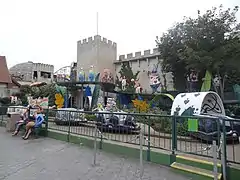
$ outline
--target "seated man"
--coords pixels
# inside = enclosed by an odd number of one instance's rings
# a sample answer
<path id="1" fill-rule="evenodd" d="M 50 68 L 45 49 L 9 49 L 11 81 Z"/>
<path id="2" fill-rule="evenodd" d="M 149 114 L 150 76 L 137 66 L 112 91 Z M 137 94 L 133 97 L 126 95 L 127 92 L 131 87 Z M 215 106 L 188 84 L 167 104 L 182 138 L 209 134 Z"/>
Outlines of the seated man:
<path id="1" fill-rule="evenodd" d="M 34 107 L 33 105 L 29 105 L 24 113 L 23 112 L 22 119 L 17 122 L 16 124 L 16 128 L 13 134 L 11 135 L 15 136 L 19 133 L 20 129 L 23 125 L 25 125 L 30 121 L 35 121 L 34 113 L 33 109 L 34 111 Z"/>
<path id="2" fill-rule="evenodd" d="M 28 139 L 30 134 L 32 133 L 33 129 L 33 128 L 37 128 L 41 126 L 44 120 L 44 118 L 42 113 L 42 109 L 39 105 L 38 107 L 38 110 L 36 111 L 34 117 L 35 115 L 35 121 L 31 121 L 26 124 L 26 131 L 23 137 L 24 140 L 27 140 Z"/>

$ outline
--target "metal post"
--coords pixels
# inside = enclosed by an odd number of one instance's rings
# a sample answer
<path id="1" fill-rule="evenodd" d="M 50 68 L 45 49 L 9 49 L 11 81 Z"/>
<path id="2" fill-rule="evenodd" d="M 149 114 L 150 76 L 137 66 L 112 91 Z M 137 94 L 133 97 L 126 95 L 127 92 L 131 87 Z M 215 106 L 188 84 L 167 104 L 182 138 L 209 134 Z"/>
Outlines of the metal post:
<path id="1" fill-rule="evenodd" d="M 97 126 L 95 126 L 94 133 L 94 154 L 93 165 L 96 165 L 96 161 L 97 151 Z"/>
<path id="2" fill-rule="evenodd" d="M 218 180 L 218 174 L 217 159 L 217 152 L 218 150 L 215 139 L 213 142 L 212 152 L 213 150 L 213 168 L 214 180 Z"/>
<path id="3" fill-rule="evenodd" d="M 49 115 L 49 107 L 48 107 L 46 112 L 45 121 L 46 125 L 45 123 L 45 137 L 49 136 L 48 135 L 48 125 L 49 121 L 48 123 Z"/>
<path id="4" fill-rule="evenodd" d="M 222 151 L 221 156 L 222 154 L 221 158 L 222 168 L 223 176 L 223 180 L 227 180 L 226 164 L 226 143 L 223 131 L 221 134 L 221 153 Z M 225 129 L 224 127 L 223 129 Z M 224 125 L 225 127 L 225 124 Z"/>
<path id="5" fill-rule="evenodd" d="M 142 130 L 140 130 L 139 138 L 140 144 L 139 142 L 140 146 L 140 176 L 142 179 L 143 173 L 143 141 L 144 139 Z"/>
<path id="6" fill-rule="evenodd" d="M 103 124 L 101 123 L 100 136 L 99 149 L 102 149 L 103 143 L 103 133 L 102 135 L 103 129 Z M 97 123 L 96 121 L 96 125 L 97 127 Z M 99 114 L 98 113 L 98 115 L 99 115 Z"/>
<path id="7" fill-rule="evenodd" d="M 148 123 L 148 141 L 147 139 L 148 144 L 147 157 L 147 161 L 150 161 L 150 156 L 151 152 L 150 145 L 151 147 L 150 140 L 151 142 L 150 136 L 151 138 L 150 133 L 150 118 L 149 116 Z"/>
<path id="8" fill-rule="evenodd" d="M 177 127 L 176 116 L 178 116 L 178 112 L 174 112 L 174 116 L 172 118 L 172 155 L 175 155 L 176 152 L 175 152 L 177 149 Z"/>
<path id="9" fill-rule="evenodd" d="M 70 135 L 71 127 L 70 120 L 71 114 L 70 113 L 72 112 L 68 112 L 67 118 L 68 122 L 68 132 L 67 141 L 70 142 Z"/>

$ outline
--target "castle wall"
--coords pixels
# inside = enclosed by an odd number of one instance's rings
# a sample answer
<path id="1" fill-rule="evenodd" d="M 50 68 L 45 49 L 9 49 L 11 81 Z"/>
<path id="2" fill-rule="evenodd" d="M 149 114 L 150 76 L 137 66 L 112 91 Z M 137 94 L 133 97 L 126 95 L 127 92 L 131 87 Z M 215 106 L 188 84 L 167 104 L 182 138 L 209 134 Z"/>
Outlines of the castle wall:
<path id="1" fill-rule="evenodd" d="M 123 63 L 125 62 L 129 62 L 131 67 L 132 67 L 133 72 L 135 73 L 138 71 L 140 71 L 138 78 L 139 78 L 139 82 L 143 88 L 143 92 L 147 93 L 151 93 L 152 91 L 151 87 L 150 86 L 150 79 L 149 75 L 150 75 L 152 70 L 154 67 L 154 65 L 157 65 L 159 61 L 160 63 L 158 66 L 158 73 L 162 84 L 164 84 L 164 80 L 162 70 L 160 55 L 157 48 L 156 48 L 152 50 L 146 50 L 142 53 L 140 52 L 130 53 L 126 55 L 120 55 L 118 60 L 114 61 L 115 67 L 115 71 L 118 77 L 120 76 L 119 72 Z M 167 88 L 168 91 L 173 90 L 173 84 L 172 77 L 171 73 L 167 73 L 166 76 L 166 80 L 167 80 L 166 84 Z"/>
<path id="2" fill-rule="evenodd" d="M 113 63 L 116 59 L 117 53 L 117 44 L 98 35 L 96 35 L 96 36 L 85 39 L 82 40 L 77 42 L 77 73 L 78 75 L 81 67 L 85 71 L 86 76 L 87 75 L 89 70 L 92 65 L 94 66 L 94 71 L 96 72 L 100 72 L 100 73 L 106 68 L 110 69 L 113 73 L 114 71 L 114 67 Z"/>

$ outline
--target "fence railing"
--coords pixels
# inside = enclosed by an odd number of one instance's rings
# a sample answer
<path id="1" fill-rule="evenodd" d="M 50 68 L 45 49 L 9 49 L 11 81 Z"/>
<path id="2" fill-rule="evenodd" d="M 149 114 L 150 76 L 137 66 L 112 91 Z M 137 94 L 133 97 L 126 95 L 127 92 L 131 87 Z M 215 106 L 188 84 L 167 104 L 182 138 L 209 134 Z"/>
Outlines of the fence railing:
<path id="1" fill-rule="evenodd" d="M 96 126 L 100 133 L 96 134 L 100 141 L 114 141 L 129 144 L 139 145 L 139 139 L 138 137 L 140 130 L 147 140 L 143 142 L 143 146 L 147 147 L 148 151 L 150 152 L 152 148 L 170 151 L 173 153 L 185 153 L 208 157 L 213 157 L 211 148 L 213 139 L 219 144 L 221 133 L 224 134 L 224 138 L 226 142 L 225 146 L 226 150 L 226 156 L 227 162 L 231 163 L 240 164 L 240 156 L 237 155 L 240 153 L 239 137 L 240 133 L 240 120 L 234 119 L 225 119 L 207 116 L 193 116 L 189 117 L 181 116 L 170 116 L 158 114 L 129 113 L 119 112 L 92 112 L 76 110 L 74 111 L 45 109 L 44 111 L 47 122 L 47 127 L 49 131 L 54 130 L 65 132 L 69 137 L 72 134 L 90 137 L 95 137 L 95 133 L 94 129 Z M 189 131 L 189 119 L 197 119 L 198 132 Z M 7 110 L 0 106 L 0 125 L 9 118 L 7 115 Z M 18 107 L 18 112 L 23 112 L 19 109 Z"/>

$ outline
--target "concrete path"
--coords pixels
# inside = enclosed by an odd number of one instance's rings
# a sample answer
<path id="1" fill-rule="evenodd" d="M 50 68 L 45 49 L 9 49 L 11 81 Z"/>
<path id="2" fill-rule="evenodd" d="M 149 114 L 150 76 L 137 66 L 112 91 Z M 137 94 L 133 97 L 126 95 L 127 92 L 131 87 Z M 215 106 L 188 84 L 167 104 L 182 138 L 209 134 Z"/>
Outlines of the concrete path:
<path id="1" fill-rule="evenodd" d="M 11 137 L 11 134 L 5 132 L 5 128 L 0 127 L 0 141 L 1 145 L 0 150 L 0 180 L 41 180 L 45 179 L 58 180 L 126 180 L 135 180 L 139 179 L 139 161 L 134 159 L 126 159 L 123 157 L 118 156 L 101 152 L 97 155 L 98 166 L 92 166 L 93 154 L 92 149 L 63 142 L 47 138 L 32 139 L 25 141 L 18 137 Z M 190 180 L 190 178 L 177 174 L 170 169 L 162 166 L 148 163 L 144 163 L 145 172 L 144 173 L 143 179 L 160 180 Z"/>

